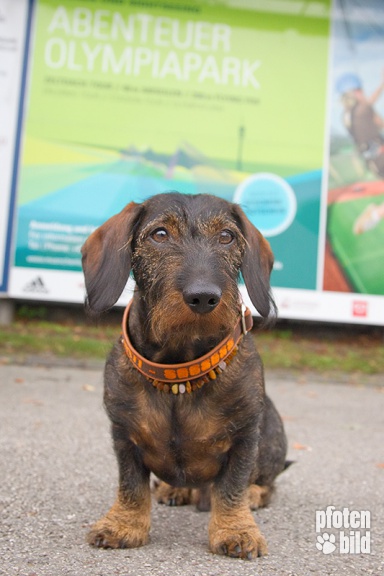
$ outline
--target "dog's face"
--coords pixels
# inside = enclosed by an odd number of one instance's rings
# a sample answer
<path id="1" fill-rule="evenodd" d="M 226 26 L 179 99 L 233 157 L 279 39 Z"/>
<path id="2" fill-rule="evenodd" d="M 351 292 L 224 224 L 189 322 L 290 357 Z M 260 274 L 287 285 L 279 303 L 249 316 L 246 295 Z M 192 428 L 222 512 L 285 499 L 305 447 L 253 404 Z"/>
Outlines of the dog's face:
<path id="1" fill-rule="evenodd" d="M 202 333 L 208 336 L 216 334 L 237 321 L 239 299 L 237 282 L 245 247 L 245 239 L 228 205 L 217 198 L 209 198 L 209 203 L 205 196 L 189 197 L 178 195 L 168 195 L 169 206 L 164 207 L 164 196 L 155 197 L 148 202 L 132 244 L 132 271 L 138 287 L 145 299 L 150 316 L 152 332 L 160 343 L 166 335 L 176 331 L 192 337 L 199 337 Z"/>
<path id="2" fill-rule="evenodd" d="M 240 208 L 217 197 L 205 195 L 189 196 L 176 193 L 159 194 L 140 205 L 132 203 L 94 232 L 83 246 L 83 266 L 90 309 L 99 312 L 106 310 L 116 302 L 124 288 L 131 268 L 141 297 L 146 305 L 153 334 L 159 342 L 171 331 L 177 329 L 191 336 L 203 333 L 207 335 L 215 334 L 223 328 L 234 324 L 238 316 L 239 300 L 237 283 L 241 270 L 252 302 L 263 317 L 267 317 L 273 304 L 269 291 L 269 279 L 273 258 L 268 243 L 246 217 Z"/>

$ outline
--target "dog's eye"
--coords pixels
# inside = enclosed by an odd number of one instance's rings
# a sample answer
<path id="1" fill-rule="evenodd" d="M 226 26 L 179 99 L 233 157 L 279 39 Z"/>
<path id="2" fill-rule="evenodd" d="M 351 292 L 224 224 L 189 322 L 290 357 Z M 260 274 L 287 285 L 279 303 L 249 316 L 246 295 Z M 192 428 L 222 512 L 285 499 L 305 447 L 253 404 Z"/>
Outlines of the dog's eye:
<path id="1" fill-rule="evenodd" d="M 162 243 L 166 242 L 169 238 L 168 231 L 164 228 L 158 228 L 151 233 L 151 237 L 154 241 L 158 243 Z"/>
<path id="2" fill-rule="evenodd" d="M 233 242 L 235 237 L 233 233 L 229 230 L 222 230 L 220 233 L 219 238 L 219 242 L 224 245 L 228 245 L 232 243 Z"/>

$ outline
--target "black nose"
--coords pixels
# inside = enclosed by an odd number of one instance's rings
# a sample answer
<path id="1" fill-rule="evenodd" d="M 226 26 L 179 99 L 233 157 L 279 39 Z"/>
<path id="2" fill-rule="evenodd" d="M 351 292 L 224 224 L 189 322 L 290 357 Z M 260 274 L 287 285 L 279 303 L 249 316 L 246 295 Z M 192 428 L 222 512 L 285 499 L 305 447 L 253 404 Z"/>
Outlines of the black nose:
<path id="1" fill-rule="evenodd" d="M 183 296 L 184 300 L 194 313 L 205 314 L 210 312 L 219 304 L 222 293 L 220 288 L 214 285 L 202 283 L 195 283 L 190 285 L 183 290 Z"/>

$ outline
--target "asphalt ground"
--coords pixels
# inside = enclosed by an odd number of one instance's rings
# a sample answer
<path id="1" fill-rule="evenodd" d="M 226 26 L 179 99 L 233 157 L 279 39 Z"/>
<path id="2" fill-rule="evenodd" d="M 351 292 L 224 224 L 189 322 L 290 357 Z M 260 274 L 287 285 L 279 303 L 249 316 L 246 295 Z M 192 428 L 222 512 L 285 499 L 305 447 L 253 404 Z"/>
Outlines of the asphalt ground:
<path id="1" fill-rule="evenodd" d="M 125 550 L 92 549 L 85 542 L 87 530 L 112 504 L 117 486 L 117 469 L 109 434 L 109 424 L 102 406 L 102 369 L 40 365 L 2 365 L 0 370 L 0 574 L 8 576 L 108 576 L 121 575 L 144 576 L 235 576 L 380 575 L 384 573 L 384 387 L 379 377 L 372 383 L 356 380 L 351 383 L 334 382 L 328 378 L 267 374 L 267 389 L 284 419 L 289 442 L 289 458 L 296 462 L 278 478 L 276 491 L 269 507 L 254 513 L 269 546 L 269 556 L 250 561 L 215 556 L 209 552 L 207 534 L 208 514 L 196 512 L 192 506 L 173 508 L 153 503 L 150 544 L 142 548 Z M 351 546 L 363 548 L 360 553 L 351 552 Z"/>

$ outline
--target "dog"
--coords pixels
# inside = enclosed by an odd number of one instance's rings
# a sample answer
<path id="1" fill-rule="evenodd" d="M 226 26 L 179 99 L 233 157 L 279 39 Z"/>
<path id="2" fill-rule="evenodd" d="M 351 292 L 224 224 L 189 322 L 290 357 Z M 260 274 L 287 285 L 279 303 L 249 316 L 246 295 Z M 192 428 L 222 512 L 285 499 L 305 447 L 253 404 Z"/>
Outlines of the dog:
<path id="1" fill-rule="evenodd" d="M 150 472 L 158 479 L 156 494 L 158 501 L 171 505 L 195 503 L 199 509 L 210 509 L 209 546 L 213 553 L 248 559 L 267 554 L 267 545 L 250 511 L 267 503 L 276 477 L 285 467 L 287 443 L 281 419 L 264 389 L 263 366 L 249 331 L 252 325 L 252 314 L 241 304 L 238 282 L 241 272 L 251 300 L 263 319 L 267 319 L 276 312 L 269 281 L 274 259 L 269 244 L 248 219 L 239 206 L 210 195 L 185 195 L 173 191 L 156 195 L 141 204 L 131 203 L 93 232 L 81 249 L 86 291 L 86 307 L 94 314 L 104 313 L 117 302 L 132 271 L 136 283 L 132 300 L 124 315 L 122 336 L 116 342 L 106 362 L 105 373 L 104 404 L 111 422 L 113 442 L 119 468 L 119 487 L 116 500 L 108 513 L 91 528 L 87 541 L 93 546 L 107 548 L 125 548 L 143 546 L 149 540 L 151 499 Z"/>

